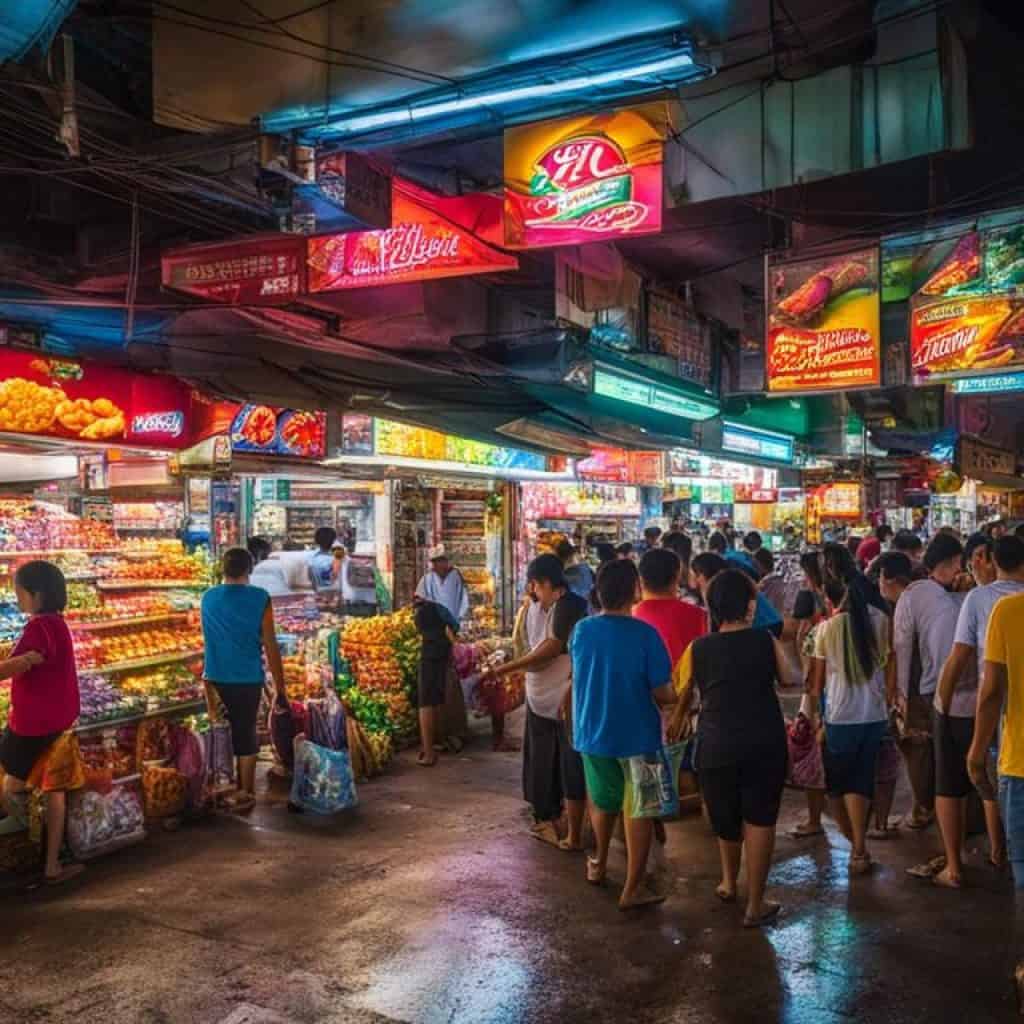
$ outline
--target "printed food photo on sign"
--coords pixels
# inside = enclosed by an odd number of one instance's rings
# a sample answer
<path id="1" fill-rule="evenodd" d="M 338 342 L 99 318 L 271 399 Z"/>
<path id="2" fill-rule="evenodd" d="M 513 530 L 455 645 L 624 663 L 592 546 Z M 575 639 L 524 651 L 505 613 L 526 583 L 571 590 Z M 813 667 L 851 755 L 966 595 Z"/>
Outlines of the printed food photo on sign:
<path id="1" fill-rule="evenodd" d="M 880 382 L 880 309 L 878 249 L 870 248 L 832 257 L 790 261 L 768 265 L 766 285 L 768 304 L 767 345 L 767 378 L 769 391 L 813 391 L 877 386 Z"/>
<path id="2" fill-rule="evenodd" d="M 1024 279 L 1024 223 L 983 231 L 970 231 L 960 238 L 946 259 L 937 267 L 912 298 L 910 340 L 912 373 L 917 381 L 997 371 L 1024 364 L 1024 296 L 1017 294 Z"/>
<path id="3" fill-rule="evenodd" d="M 245 404 L 239 408 L 233 419 L 230 431 L 231 446 L 234 451 L 316 458 L 324 458 L 326 446 L 326 415 L 321 412 L 306 412 L 254 404 Z"/>

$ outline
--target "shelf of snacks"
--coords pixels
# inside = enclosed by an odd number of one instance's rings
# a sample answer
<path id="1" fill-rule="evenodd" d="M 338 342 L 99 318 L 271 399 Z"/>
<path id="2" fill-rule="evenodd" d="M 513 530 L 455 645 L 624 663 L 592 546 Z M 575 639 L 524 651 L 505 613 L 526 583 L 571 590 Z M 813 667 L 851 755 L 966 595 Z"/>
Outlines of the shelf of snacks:
<path id="1" fill-rule="evenodd" d="M 184 506 L 182 502 L 174 501 L 155 501 L 142 503 L 119 502 L 114 505 L 112 519 L 115 532 L 119 534 L 127 532 L 175 532 L 182 527 L 184 520 Z"/>
<path id="2" fill-rule="evenodd" d="M 69 550 L 82 552 L 115 549 L 120 545 L 111 523 L 88 518 L 78 518 L 70 515 L 60 506 L 22 499 L 0 499 L 0 551 L 5 555 L 35 554 L 39 557 Z"/>

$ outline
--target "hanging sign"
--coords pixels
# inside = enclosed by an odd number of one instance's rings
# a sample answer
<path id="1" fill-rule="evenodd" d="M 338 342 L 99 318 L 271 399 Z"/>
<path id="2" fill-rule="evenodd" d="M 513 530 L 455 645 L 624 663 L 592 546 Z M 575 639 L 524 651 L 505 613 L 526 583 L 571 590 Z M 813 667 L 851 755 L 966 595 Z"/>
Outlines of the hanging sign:
<path id="1" fill-rule="evenodd" d="M 722 450 L 781 462 L 792 463 L 794 456 L 794 440 L 793 436 L 744 426 L 726 421 L 722 429 Z"/>
<path id="2" fill-rule="evenodd" d="M 306 239 L 309 292 L 315 293 L 512 270 L 519 268 L 517 258 L 495 249 L 445 213 L 447 206 L 455 201 L 433 197 L 429 204 L 418 201 L 405 186 L 394 191 L 392 206 L 393 225 L 390 229 L 326 235 Z M 481 193 L 459 198 L 459 217 L 465 217 L 464 209 L 469 200 L 479 207 L 478 216 L 483 222 L 495 214 L 484 208 L 501 202 L 495 197 Z"/>
<path id="3" fill-rule="evenodd" d="M 505 243 L 514 248 L 534 248 L 622 238 L 661 231 L 663 196 L 663 141 L 669 129 L 669 107 L 664 103 L 653 103 L 622 111 L 546 121 L 507 129 L 504 136 Z"/>
<path id="4" fill-rule="evenodd" d="M 193 405 L 193 437 L 196 441 L 217 436 L 229 437 L 231 451 L 245 453 L 319 459 L 326 456 L 326 414 L 322 412 L 293 410 L 252 403 L 241 404 L 198 397 Z"/>
<path id="5" fill-rule="evenodd" d="M 176 378 L 143 374 L 86 360 L 47 358 L 35 352 L 0 348 L 0 432 L 55 437 L 78 441 L 129 444 L 162 448 L 183 448 L 189 443 L 188 422 L 191 390 Z"/>
<path id="6" fill-rule="evenodd" d="M 655 382 L 643 377 L 595 367 L 593 374 L 593 394 L 597 396 L 647 408 L 668 415 L 696 421 L 712 418 L 718 414 L 718 405 L 712 399 L 706 399 Z"/>
<path id="7" fill-rule="evenodd" d="M 1018 391 L 1024 390 L 1024 371 L 1002 374 L 995 374 L 991 376 L 966 377 L 957 379 L 952 382 L 952 389 L 955 394 L 962 395 L 987 394 Z"/>
<path id="8" fill-rule="evenodd" d="M 773 392 L 808 392 L 878 386 L 880 382 L 880 333 L 879 257 L 877 247 L 854 251 L 839 257 L 807 259 L 766 264 L 767 328 L 767 388 Z"/>
<path id="9" fill-rule="evenodd" d="M 912 297 L 910 335 L 911 367 L 917 382 L 1024 365 L 1024 298 L 1020 293 L 1024 278 L 1024 223 L 982 232 L 970 231 L 958 239 L 942 261 Z"/>
<path id="10" fill-rule="evenodd" d="M 998 476 L 1011 477 L 1016 476 L 1016 456 L 1014 452 L 985 444 L 972 438 L 959 439 L 957 458 L 958 467 L 962 476 L 984 481 L 988 477 Z"/>
<path id="11" fill-rule="evenodd" d="M 856 483 L 833 483 L 820 488 L 817 493 L 817 497 L 821 516 L 825 518 L 860 518 L 861 512 L 861 486 Z"/>
<path id="12" fill-rule="evenodd" d="M 771 488 L 759 488 L 749 484 L 737 483 L 733 485 L 734 499 L 735 503 L 775 503 L 780 499 L 778 490 Z"/>
<path id="13" fill-rule="evenodd" d="M 200 298 L 235 305 L 282 305 L 294 300 L 304 289 L 305 240 L 292 234 L 194 246 L 168 252 L 161 259 L 161 280 L 164 287 Z"/>

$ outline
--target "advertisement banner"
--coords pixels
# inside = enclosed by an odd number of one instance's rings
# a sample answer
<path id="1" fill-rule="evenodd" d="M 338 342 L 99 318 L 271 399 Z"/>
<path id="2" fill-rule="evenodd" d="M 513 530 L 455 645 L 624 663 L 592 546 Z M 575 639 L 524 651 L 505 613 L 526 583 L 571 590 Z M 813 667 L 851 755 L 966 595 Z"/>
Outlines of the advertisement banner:
<path id="1" fill-rule="evenodd" d="M 375 419 L 375 442 L 377 454 L 437 461 L 444 461 L 446 452 L 446 439 L 443 433 L 384 419 Z"/>
<path id="2" fill-rule="evenodd" d="M 722 450 L 787 463 L 793 462 L 795 452 L 795 440 L 793 436 L 749 427 L 724 421 L 722 431 Z"/>
<path id="3" fill-rule="evenodd" d="M 879 386 L 880 382 L 880 338 L 879 249 L 871 247 L 838 256 L 771 263 L 766 265 L 767 325 L 767 389 L 771 392 L 809 392 Z"/>
<path id="4" fill-rule="evenodd" d="M 1024 366 L 1024 223 L 963 234 L 911 299 L 910 349 L 912 374 L 916 383 L 1004 370 Z"/>
<path id="5" fill-rule="evenodd" d="M 200 298 L 235 305 L 281 305 L 292 301 L 305 290 L 304 266 L 305 254 L 305 239 L 292 235 L 276 235 L 230 242 L 191 246 L 169 252 L 161 258 L 161 280 L 164 287 Z"/>
<path id="6" fill-rule="evenodd" d="M 552 120 L 506 129 L 504 136 L 505 243 L 512 248 L 535 248 L 616 239 L 661 231 L 663 194 L 663 141 L 669 130 L 669 104 L 653 103 L 625 110 Z"/>
<path id="7" fill-rule="evenodd" d="M 191 390 L 176 378 L 148 375 L 88 361 L 48 358 L 34 352 L 0 349 L 0 432 L 52 437 L 75 441 L 181 449 L 189 444 L 188 423 Z"/>
<path id="8" fill-rule="evenodd" d="M 512 270 L 518 269 L 518 259 L 492 247 L 446 213 L 448 205 L 456 201 L 433 196 L 428 204 L 417 201 L 405 187 L 394 191 L 392 205 L 393 227 L 385 230 L 352 232 L 306 238 L 309 292 L 315 293 Z M 496 214 L 484 207 L 500 203 L 499 198 L 481 193 L 459 198 L 458 217 L 465 217 L 468 200 L 480 207 L 477 218 L 485 223 Z"/>
<path id="9" fill-rule="evenodd" d="M 230 440 L 231 450 L 235 452 L 317 459 L 326 457 L 326 414 L 322 412 L 309 412 L 249 403 L 243 404 L 197 397 L 193 405 L 193 442 L 217 436 L 227 436 Z"/>

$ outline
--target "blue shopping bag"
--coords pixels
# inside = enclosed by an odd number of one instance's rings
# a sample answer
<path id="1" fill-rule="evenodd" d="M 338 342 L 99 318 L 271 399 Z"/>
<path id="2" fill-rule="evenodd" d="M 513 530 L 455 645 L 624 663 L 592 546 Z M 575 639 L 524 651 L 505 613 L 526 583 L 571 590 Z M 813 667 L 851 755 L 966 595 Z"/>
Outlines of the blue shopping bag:
<path id="1" fill-rule="evenodd" d="M 319 814 L 332 814 L 358 805 L 358 799 L 348 750 L 332 750 L 309 741 L 303 735 L 295 738 L 295 756 L 290 803 L 296 807 Z"/>
<path id="2" fill-rule="evenodd" d="M 690 741 L 668 744 L 653 753 L 621 759 L 628 784 L 625 812 L 631 818 L 659 818 L 676 816 L 679 812 L 679 791 L 678 780 L 680 767 L 690 746 Z"/>

